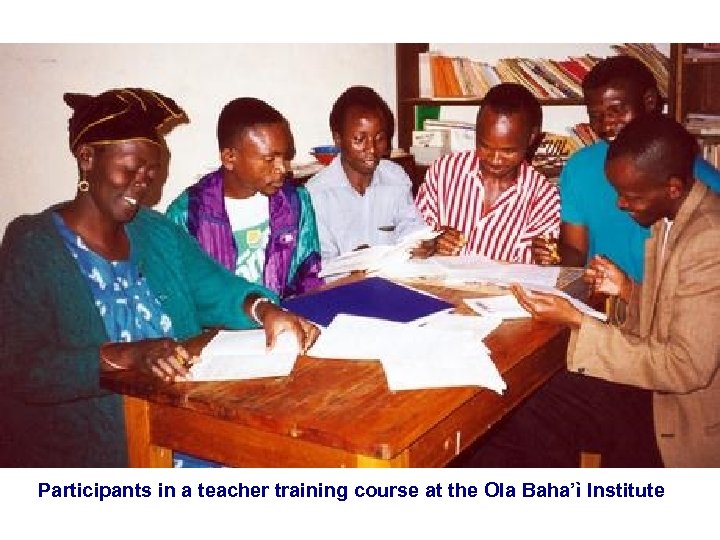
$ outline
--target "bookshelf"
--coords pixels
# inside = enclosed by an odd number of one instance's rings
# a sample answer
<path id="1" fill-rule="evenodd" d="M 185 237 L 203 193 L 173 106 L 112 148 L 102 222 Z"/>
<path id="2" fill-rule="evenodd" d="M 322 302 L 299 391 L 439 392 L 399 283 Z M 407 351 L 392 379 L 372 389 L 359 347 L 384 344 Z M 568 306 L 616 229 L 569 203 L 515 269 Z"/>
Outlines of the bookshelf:
<path id="1" fill-rule="evenodd" d="M 429 43 L 404 43 L 396 45 L 397 118 L 398 126 L 398 146 L 406 150 L 410 147 L 412 140 L 412 133 L 415 123 L 415 107 L 419 105 L 448 106 L 479 106 L 482 98 L 474 97 L 432 98 L 420 97 L 419 63 L 418 54 L 429 51 Z M 578 98 L 539 99 L 542 106 L 576 106 L 583 105 L 582 99 Z"/>
<path id="2" fill-rule="evenodd" d="M 678 121 L 686 125 L 697 136 L 704 157 L 716 167 L 720 168 L 720 91 L 720 49 L 703 49 L 703 44 L 673 43 L 671 47 L 671 75 L 668 104 L 670 114 Z M 688 125 L 688 115 L 715 115 L 719 118 L 713 122 L 714 127 L 709 134 L 702 134 Z"/>
<path id="3" fill-rule="evenodd" d="M 714 57 L 698 58 L 687 58 L 686 54 L 689 48 L 700 48 L 703 44 L 695 44 L 673 43 L 671 47 L 671 81 L 669 93 L 669 110 L 671 115 L 680 122 L 684 122 L 688 113 L 720 114 L 720 62 L 720 50 L 715 50 L 718 54 Z"/>

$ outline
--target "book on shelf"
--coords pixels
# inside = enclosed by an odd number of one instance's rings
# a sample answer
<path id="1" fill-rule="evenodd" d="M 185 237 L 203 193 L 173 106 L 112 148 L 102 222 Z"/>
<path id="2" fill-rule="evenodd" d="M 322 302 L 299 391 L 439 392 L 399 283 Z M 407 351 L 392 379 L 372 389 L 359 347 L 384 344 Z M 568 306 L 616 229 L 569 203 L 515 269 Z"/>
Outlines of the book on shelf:
<path id="1" fill-rule="evenodd" d="M 588 146 L 600 140 L 593 130 L 589 123 L 578 123 L 571 128 L 572 132 L 580 141 L 583 145 Z"/>
<path id="2" fill-rule="evenodd" d="M 582 99 L 581 81 L 601 58 L 588 54 L 558 60 L 538 58 L 501 58 L 494 65 L 457 56 L 449 57 L 437 51 L 418 53 L 420 96 L 441 98 L 468 97 L 482 98 L 491 87 L 502 82 L 511 82 L 523 85 L 541 100 L 564 99 Z M 667 96 L 669 65 L 669 59 L 652 44 L 621 44 L 612 46 L 617 53 L 635 57 L 647 65 L 657 79 L 662 95 Z M 703 50 L 705 54 L 719 54 L 718 50 Z"/>
<path id="3" fill-rule="evenodd" d="M 661 94 L 664 98 L 668 96 L 670 59 L 662 53 L 652 44 L 646 43 L 624 43 L 626 44 L 613 45 L 612 48 L 620 54 L 634 57 L 644 63 L 653 74 L 657 82 Z"/>
<path id="4" fill-rule="evenodd" d="M 701 149 L 703 158 L 716 168 L 720 169 L 720 142 L 713 142 L 701 141 Z"/>
<path id="5" fill-rule="evenodd" d="M 435 130 L 443 130 L 448 131 L 449 145 L 448 150 L 452 152 L 475 149 L 475 123 L 462 121 L 444 120 L 427 119 L 424 124 L 424 131 Z"/>
<path id="6" fill-rule="evenodd" d="M 433 84 L 431 62 L 431 52 L 423 52 L 418 54 L 419 66 L 419 96 L 423 98 L 433 98 Z"/>
<path id="7" fill-rule="evenodd" d="M 688 131 L 696 135 L 707 135 L 720 136 L 720 114 L 690 113 L 686 115 L 685 122 L 685 126 Z"/>
<path id="8" fill-rule="evenodd" d="M 719 44 L 699 44 L 695 45 L 689 45 L 685 50 L 683 57 L 686 60 L 715 60 L 720 59 L 720 46 L 713 46 Z"/>

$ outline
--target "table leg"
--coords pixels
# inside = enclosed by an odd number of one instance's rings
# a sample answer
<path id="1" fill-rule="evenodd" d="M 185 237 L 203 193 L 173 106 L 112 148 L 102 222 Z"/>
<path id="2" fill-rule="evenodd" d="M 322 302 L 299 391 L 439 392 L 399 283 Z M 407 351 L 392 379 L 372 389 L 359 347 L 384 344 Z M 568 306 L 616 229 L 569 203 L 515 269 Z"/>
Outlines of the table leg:
<path id="1" fill-rule="evenodd" d="M 142 399 L 124 396 L 125 410 L 125 421 L 128 450 L 128 461 L 130 467 L 172 467 L 172 451 L 166 448 L 155 446 L 151 440 L 150 413 L 150 403 Z"/>

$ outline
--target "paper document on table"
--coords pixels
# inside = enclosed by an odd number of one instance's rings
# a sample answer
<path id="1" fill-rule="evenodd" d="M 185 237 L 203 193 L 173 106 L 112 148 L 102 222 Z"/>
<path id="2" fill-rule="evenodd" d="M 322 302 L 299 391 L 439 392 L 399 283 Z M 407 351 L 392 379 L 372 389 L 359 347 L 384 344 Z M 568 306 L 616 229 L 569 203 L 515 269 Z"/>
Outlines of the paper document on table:
<path id="1" fill-rule="evenodd" d="M 561 268 L 554 266 L 544 266 L 527 264 L 504 263 L 491 260 L 481 256 L 461 256 L 459 257 L 434 257 L 435 262 L 445 270 L 445 280 L 449 282 L 455 281 L 462 282 L 479 282 L 508 285 L 512 283 L 517 283 L 523 285 L 537 285 L 551 287 L 556 285 Z"/>
<path id="2" fill-rule="evenodd" d="M 519 303 L 513 295 L 504 295 L 488 297 L 468 299 L 463 300 L 472 310 L 481 315 L 493 315 L 504 320 L 523 318 L 527 318 L 531 316 Z"/>
<path id="3" fill-rule="evenodd" d="M 299 348 L 296 337 L 288 331 L 279 335 L 273 349 L 267 352 L 264 329 L 232 331 L 221 331 L 206 345 L 201 354 L 201 360 L 189 370 L 193 381 L 210 381 L 248 379 L 286 376 L 291 372 L 299 352 Z"/>
<path id="4" fill-rule="evenodd" d="M 399 279 L 408 278 L 430 278 L 434 277 L 439 278 L 445 276 L 446 270 L 441 266 L 432 257 L 424 259 L 412 258 L 385 264 L 377 271 L 378 275 L 389 278 L 395 278 Z"/>
<path id="5" fill-rule="evenodd" d="M 446 310 L 428 316 L 408 324 L 446 330 L 472 331 L 482 339 L 486 337 L 502 323 L 502 318 L 493 314 L 483 314 L 482 316 L 454 314 Z"/>
<path id="6" fill-rule="evenodd" d="M 501 393 L 505 388 L 505 384 L 490 357 L 488 349 L 481 340 L 479 333 L 473 330 L 455 330 L 437 329 L 343 314 L 338 314 L 324 331 L 308 354 L 321 358 L 381 360 L 391 390 L 399 390 L 456 386 L 482 386 Z"/>
<path id="7" fill-rule="evenodd" d="M 366 271 L 370 272 L 401 264 L 411 258 L 411 250 L 421 241 L 435 238 L 439 233 L 427 227 L 416 230 L 403 237 L 396 245 L 377 245 L 364 248 L 342 254 L 332 259 L 324 260 L 319 276 L 324 277 L 345 274 L 355 271 Z"/>
<path id="8" fill-rule="evenodd" d="M 341 313 L 335 316 L 331 322 L 323 331 L 309 351 L 308 355 L 320 358 L 331 358 L 349 360 L 380 360 L 381 353 L 392 341 L 393 333 L 401 330 L 406 324 L 370 317 L 358 316 Z"/>
<path id="9" fill-rule="evenodd" d="M 591 306 L 559 289 L 552 287 L 543 287 L 536 285 L 530 285 L 525 288 L 533 291 L 544 292 L 565 298 L 576 308 L 583 313 L 602 321 L 607 321 L 607 315 L 591 307 Z"/>
<path id="10" fill-rule="evenodd" d="M 462 386 L 480 386 L 494 391 L 501 395 L 506 388 L 506 384 L 489 356 L 479 352 L 471 356 L 452 356 L 448 355 L 437 358 L 426 358 L 418 359 L 405 357 L 389 358 L 383 361 L 383 365 L 389 389 L 393 391 L 429 388 L 436 388 Z"/>
<path id="11" fill-rule="evenodd" d="M 530 313 L 526 311 L 512 294 L 490 297 L 470 299 L 465 299 L 464 302 L 477 313 L 482 315 L 493 314 L 504 319 L 513 319 L 531 317 Z M 542 292 L 565 298 L 575 307 L 583 313 L 602 321 L 607 321 L 607 316 L 581 301 L 556 288 L 538 286 L 526 286 L 527 293 L 532 296 L 532 291 Z"/>

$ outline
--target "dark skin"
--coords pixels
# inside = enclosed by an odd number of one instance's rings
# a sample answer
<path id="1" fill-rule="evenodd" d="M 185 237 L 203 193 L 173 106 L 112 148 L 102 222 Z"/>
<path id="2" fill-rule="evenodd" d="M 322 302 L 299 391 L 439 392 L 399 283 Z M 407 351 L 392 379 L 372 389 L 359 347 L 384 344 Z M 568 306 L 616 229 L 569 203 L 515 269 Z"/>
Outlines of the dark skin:
<path id="1" fill-rule="evenodd" d="M 388 132 L 384 116 L 379 109 L 369 109 L 356 106 L 350 106 L 345 113 L 342 129 L 332 133 L 335 144 L 341 151 L 341 161 L 343 169 L 351 185 L 360 195 L 364 194 L 370 183 L 381 158 L 387 153 L 389 146 Z"/>
<path id="2" fill-rule="evenodd" d="M 594 132 L 605 141 L 611 142 L 625 125 L 636 118 L 657 110 L 659 103 L 659 97 L 655 89 L 649 89 L 642 93 L 622 81 L 612 81 L 606 85 L 586 92 L 585 99 L 590 124 Z M 539 237 L 533 240 L 532 246 L 534 259 L 541 264 L 562 264 L 566 266 L 582 266 L 586 265 L 589 246 L 589 236 L 587 228 L 581 225 L 561 222 L 559 243 Z M 559 255 L 559 259 L 552 254 L 556 250 Z M 551 247 L 554 242 L 556 247 Z"/>
<path id="3" fill-rule="evenodd" d="M 504 113 L 495 111 L 492 107 L 483 107 L 478 116 L 476 130 L 476 148 L 483 185 L 485 189 L 482 211 L 483 217 L 492 211 L 501 194 L 516 184 L 519 167 L 524 160 L 529 146 L 538 136 L 539 127 L 533 127 L 524 113 Z M 458 255 L 466 241 L 461 232 L 452 227 L 441 227 L 443 233 L 437 240 L 436 253 L 442 255 Z"/>
<path id="4" fill-rule="evenodd" d="M 294 150 L 289 126 L 283 122 L 253 125 L 235 136 L 230 146 L 222 149 L 220 156 L 223 167 L 224 194 L 230 198 L 242 199 L 248 198 L 258 193 L 268 196 L 275 194 L 282 186 L 290 167 L 290 163 Z"/>
<path id="5" fill-rule="evenodd" d="M 136 215 L 154 183 L 161 177 L 164 166 L 162 148 L 157 144 L 143 139 L 102 145 L 85 144 L 78 147 L 75 153 L 80 174 L 90 185 L 88 192 L 78 191 L 74 200 L 59 211 L 67 226 L 79 235 L 92 250 L 110 260 L 124 260 L 128 258 L 130 246 L 125 227 Z M 140 340 L 132 343 L 105 343 L 100 350 L 101 369 L 105 371 L 120 369 L 137 369 L 168 381 L 188 380 L 188 369 L 194 360 L 181 344 L 169 338 Z M 268 302 L 258 304 L 256 312 L 261 323 L 265 329 L 268 346 L 272 348 L 280 332 L 289 331 L 296 335 L 302 353 L 306 351 L 319 335 L 319 330 L 311 323 Z M 249 294 L 241 308 L 250 316 L 250 307 L 255 297 Z"/>
<path id="6" fill-rule="evenodd" d="M 694 182 L 693 178 L 685 179 L 675 177 L 659 180 L 657 172 L 638 168 L 630 156 L 621 156 L 606 163 L 606 174 L 618 194 L 618 209 L 629 213 L 633 219 L 643 226 L 649 226 L 664 218 L 673 220 Z M 566 300 L 560 297 L 537 292 L 529 293 L 514 285 L 511 289 L 521 305 L 535 318 L 539 320 L 564 324 L 577 329 L 582 322 L 582 314 Z M 630 300 L 633 284 L 632 280 L 613 263 L 603 257 L 594 257 L 584 275 L 585 281 L 591 285 L 591 291 L 618 296 L 626 302 Z"/>
<path id="7" fill-rule="evenodd" d="M 351 106 L 346 110 L 342 130 L 333 132 L 334 143 L 341 151 L 341 164 L 350 184 L 360 195 L 364 195 L 372 180 L 373 175 L 382 157 L 388 154 L 389 142 L 387 125 L 385 117 L 380 109 L 370 109 L 358 106 Z M 412 257 L 423 258 L 431 256 L 435 250 L 435 241 L 424 241 L 411 251 Z M 368 247 L 366 244 L 355 248 L 356 250 Z"/>

